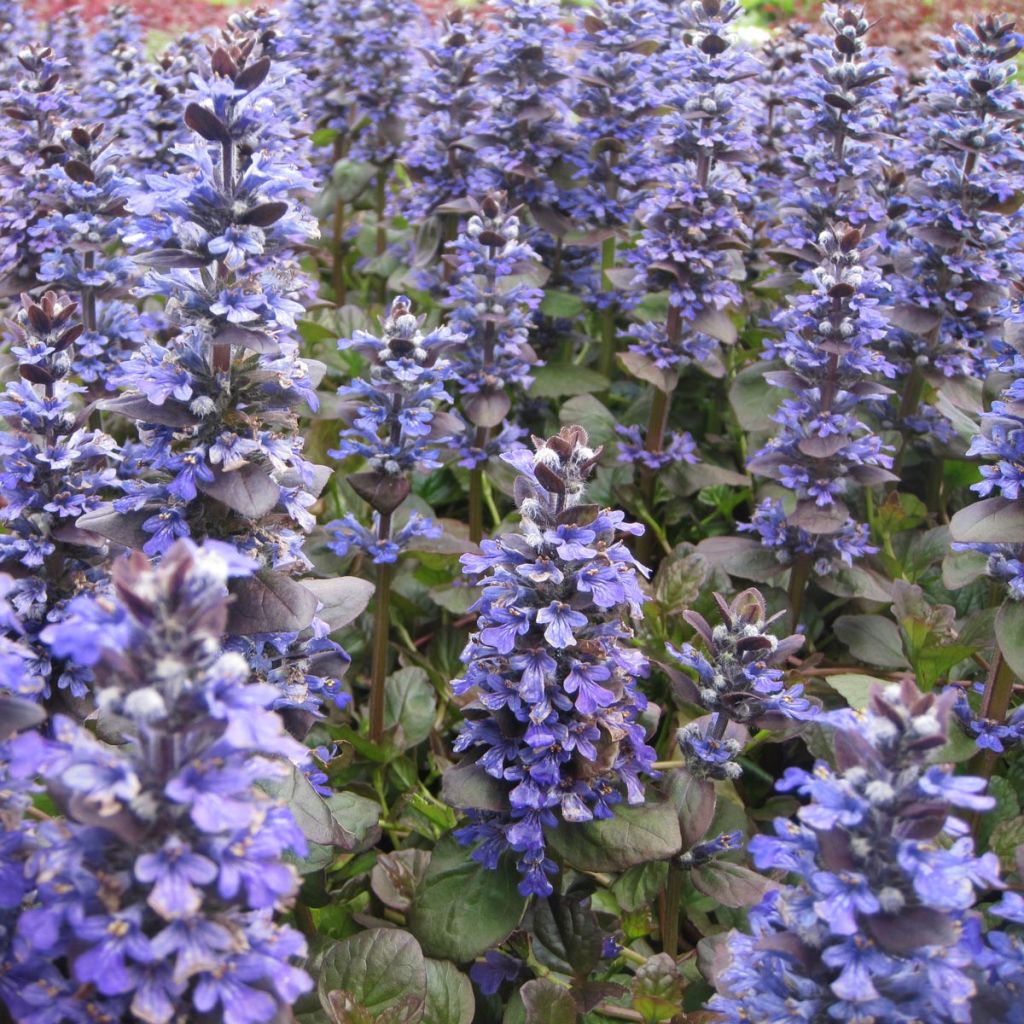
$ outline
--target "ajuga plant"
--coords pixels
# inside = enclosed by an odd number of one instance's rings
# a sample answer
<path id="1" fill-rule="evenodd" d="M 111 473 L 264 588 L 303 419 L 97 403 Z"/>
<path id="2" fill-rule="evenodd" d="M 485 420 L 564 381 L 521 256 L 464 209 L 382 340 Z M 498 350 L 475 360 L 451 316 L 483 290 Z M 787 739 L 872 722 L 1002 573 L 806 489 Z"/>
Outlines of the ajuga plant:
<path id="1" fill-rule="evenodd" d="M 997 584 L 1002 600 L 994 632 L 995 645 L 978 709 L 974 710 L 965 691 L 960 692 L 956 709 L 969 734 L 976 735 L 979 747 L 998 754 L 1024 740 L 1024 711 L 1020 707 L 1007 719 L 1010 710 L 1024 622 L 1024 423 L 1024 316 L 1020 286 L 1014 287 L 1014 301 L 1004 309 L 1003 338 L 997 342 L 998 354 L 990 363 L 1008 382 L 999 399 L 981 417 L 981 430 L 972 440 L 967 454 L 990 460 L 981 467 L 982 479 L 971 488 L 983 498 L 956 512 L 950 523 L 953 551 L 974 562 L 974 566 L 958 574 L 957 584 L 966 584 L 983 572 Z"/>
<path id="2" fill-rule="evenodd" d="M 773 238 L 776 245 L 796 258 L 798 271 L 816 263 L 814 245 L 821 232 L 841 221 L 865 229 L 884 220 L 886 208 L 875 193 L 883 178 L 885 144 L 879 133 L 889 106 L 894 102 L 888 82 L 892 70 L 884 56 L 866 44 L 871 25 L 862 7 L 825 4 L 822 20 L 823 34 L 808 36 L 806 60 L 808 74 L 798 76 L 791 99 L 798 110 L 802 104 L 806 111 L 792 121 L 792 135 L 780 143 L 790 150 L 793 177 L 778 183 L 785 193 L 779 206 L 779 224 Z"/>
<path id="3" fill-rule="evenodd" d="M 404 191 L 399 200 L 403 215 L 413 224 L 439 217 L 441 246 L 454 240 L 459 226 L 459 213 L 470 190 L 467 178 L 475 158 L 465 139 L 480 102 L 475 85 L 482 27 L 480 21 L 464 10 L 456 9 L 449 13 L 434 29 L 427 41 L 419 49 L 409 89 L 410 116 L 400 162 L 415 183 L 415 188 Z M 437 284 L 430 279 L 435 248 L 425 246 L 427 230 L 418 238 L 417 265 L 427 284 Z"/>
<path id="4" fill-rule="evenodd" d="M 600 240 L 602 280 L 597 299 L 603 303 L 600 370 L 608 377 L 614 369 L 616 333 L 616 308 L 607 298 L 616 291 L 613 276 L 608 275 L 615 267 L 617 242 L 632 224 L 645 182 L 655 177 L 657 159 L 646 144 L 654 122 L 650 80 L 651 56 L 660 28 L 653 6 L 645 0 L 616 3 L 601 1 L 578 11 L 580 50 L 573 77 L 572 110 L 578 118 L 577 145 L 571 157 L 579 187 L 572 192 L 574 219 L 593 233 L 594 241 Z"/>
<path id="5" fill-rule="evenodd" d="M 775 550 L 781 566 L 790 568 L 790 604 L 794 626 L 798 622 L 804 589 L 811 573 L 825 577 L 873 550 L 869 527 L 853 518 L 849 504 L 859 489 L 896 479 L 889 470 L 893 460 L 881 438 L 861 418 L 864 402 L 890 393 L 877 378 L 894 376 L 895 371 L 877 345 L 885 337 L 887 324 L 878 307 L 883 292 L 877 272 L 862 264 L 863 243 L 860 229 L 839 226 L 823 231 L 818 240 L 818 266 L 804 275 L 813 291 L 796 297 L 772 319 L 782 338 L 766 340 L 765 356 L 782 361 L 787 369 L 766 373 L 769 383 L 789 390 L 794 396 L 783 401 L 774 419 L 781 429 L 747 464 L 751 472 L 778 481 L 795 495 L 795 507 L 787 512 L 781 500 L 769 497 L 758 505 L 752 522 L 740 527 L 758 533 L 763 544 Z"/>
<path id="6" fill-rule="evenodd" d="M 179 536 L 208 535 L 230 538 L 279 564 L 301 563 L 301 535 L 288 527 L 288 518 L 303 526 L 314 485 L 313 469 L 302 457 L 296 410 L 316 400 L 307 365 L 296 356 L 295 315 L 301 311 L 295 281 L 265 264 L 276 253 L 316 232 L 308 214 L 291 196 L 304 180 L 283 151 L 287 129 L 274 121 L 271 104 L 275 79 L 269 58 L 254 54 L 252 38 L 240 38 L 232 45 L 216 46 L 197 80 L 203 101 L 189 103 L 184 113 L 194 141 L 186 149 L 193 166 L 180 174 L 153 177 L 129 201 L 132 211 L 158 225 L 150 233 L 159 236 L 163 220 L 171 224 L 175 242 L 143 256 L 152 268 L 143 287 L 168 298 L 168 316 L 177 331 L 166 345 L 153 338 L 122 364 L 115 381 L 128 393 L 114 405 L 147 425 L 144 435 L 150 472 L 132 484 L 116 511 L 131 514 L 142 524 L 145 552 L 159 555 Z M 287 515 L 280 521 L 269 514 L 279 506 Z"/>
<path id="7" fill-rule="evenodd" d="M 18 377 L 0 393 L 0 413 L 7 426 L 0 434 L 0 518 L 5 530 L 0 536 L 0 568 L 16 578 L 6 598 L 17 607 L 34 659 L 18 690 L 55 701 L 60 690 L 81 699 L 88 693 L 88 671 L 57 658 L 40 639 L 41 629 L 63 618 L 69 599 L 103 587 L 106 576 L 107 543 L 104 538 L 75 526 L 79 517 L 95 509 L 112 490 L 120 455 L 114 439 L 101 431 L 88 429 L 86 412 L 78 397 L 84 389 L 72 381 L 73 344 L 84 334 L 74 302 L 47 292 L 38 303 L 26 297 L 8 328 L 12 355 L 18 360 Z"/>
<path id="8" fill-rule="evenodd" d="M 1008 1024 L 1020 1024 L 1024 1019 L 1024 1007 L 1018 997 L 1024 982 L 1024 927 L 1024 899 L 1019 892 L 1006 892 L 1000 901 L 987 909 L 999 921 L 1003 928 L 992 930 L 982 937 L 980 927 L 975 927 L 973 933 L 978 993 L 973 1004 L 976 1020 L 984 1019 L 1004 1021 Z M 1024 861 L 1024 846 L 1016 849 L 1017 865 Z"/>
<path id="9" fill-rule="evenodd" d="M 274 687 L 249 683 L 245 659 L 222 649 L 220 640 L 228 621 L 228 578 L 251 574 L 258 565 L 216 541 L 201 549 L 181 540 L 155 568 L 138 552 L 114 566 L 112 599 L 79 598 L 66 621 L 48 628 L 53 649 L 93 666 L 100 717 L 115 727 L 120 743 L 109 745 L 69 719 L 58 715 L 44 734 L 29 731 L 10 741 L 3 780 L 26 784 L 37 778 L 62 822 L 25 818 L 14 845 L 15 863 L 22 865 L 21 885 L 3 901 L 16 915 L 13 968 L 33 963 L 40 973 L 13 995 L 18 1021 L 100 1019 L 164 1024 L 181 1019 L 216 1019 L 232 1024 L 275 1021 L 312 983 L 297 965 L 306 950 L 304 937 L 277 919 L 298 890 L 298 874 L 283 855 L 305 852 L 305 841 L 288 807 L 258 788 L 290 772 L 289 761 L 305 758 L 306 749 L 286 734 L 280 716 L 269 708 L 278 696 Z"/>
<path id="10" fill-rule="evenodd" d="M 500 189 L 507 192 L 513 205 L 527 205 L 544 229 L 558 226 L 558 214 L 567 211 L 566 188 L 558 183 L 573 173 L 567 162 L 574 147 L 568 104 L 568 67 L 564 55 L 565 30 L 560 26 L 559 5 L 551 0 L 500 0 L 492 6 L 490 29 L 484 39 L 476 74 L 481 106 L 470 133 L 474 143 L 476 166 L 469 181 L 474 195 Z"/>
<path id="11" fill-rule="evenodd" d="M 3 120 L 0 124 L 0 299 L 16 295 L 35 286 L 40 254 L 52 249 L 48 239 L 35 227 L 46 211 L 54 184 L 48 172 L 64 155 L 58 133 L 62 122 L 72 110 L 72 101 L 62 78 L 68 65 L 49 48 L 30 43 L 18 52 L 16 65 L 10 69 L 13 81 L 4 81 L 0 101 Z"/>
<path id="12" fill-rule="evenodd" d="M 762 594 L 751 588 L 727 603 L 718 593 L 714 595 L 722 615 L 722 623 L 712 628 L 704 617 L 695 611 L 684 612 L 683 618 L 696 629 L 705 649 L 703 653 L 688 642 L 678 649 L 668 644 L 669 654 L 697 677 L 682 676 L 676 678 L 675 695 L 712 713 L 710 718 L 701 719 L 681 729 L 676 738 L 689 771 L 697 777 L 721 779 L 738 777 L 741 769 L 735 760 L 740 745 L 725 735 L 730 721 L 748 728 L 783 719 L 806 720 L 818 716 L 819 706 L 804 695 L 803 684 L 786 685 L 781 666 L 802 647 L 805 638 L 798 634 L 779 639 L 767 629 L 785 613 L 768 616 Z"/>
<path id="13" fill-rule="evenodd" d="M 656 474 L 678 458 L 697 462 L 690 436 L 667 434 L 672 395 L 681 369 L 692 362 L 710 365 L 715 339 L 735 341 L 735 330 L 725 310 L 742 302 L 737 282 L 745 274 L 738 250 L 745 248 L 749 233 L 738 211 L 745 182 L 730 165 L 753 147 L 738 100 L 743 81 L 757 70 L 749 53 L 737 45 L 732 32 L 741 8 L 732 0 L 706 2 L 684 3 L 677 12 L 686 29 L 665 57 L 672 63 L 673 88 L 658 132 L 665 159 L 659 174 L 661 183 L 637 211 L 642 230 L 637 246 L 626 256 L 636 269 L 635 288 L 668 292 L 667 320 L 642 322 L 632 333 L 635 339 L 621 359 L 630 373 L 652 384 L 651 408 L 641 457 L 639 428 L 619 427 L 626 444 L 620 451 L 620 461 L 635 461 L 639 468 L 641 498 L 648 514 L 653 513 Z"/>
<path id="14" fill-rule="evenodd" d="M 304 459 L 299 410 L 317 408 L 314 379 L 322 369 L 299 358 L 294 316 L 303 310 L 297 296 L 304 282 L 293 273 L 290 251 L 317 230 L 294 194 L 308 183 L 304 168 L 291 162 L 290 127 L 276 120 L 274 95 L 280 79 L 269 57 L 256 53 L 254 36 L 242 35 L 214 46 L 194 78 L 200 99 L 188 103 L 183 114 L 195 140 L 182 150 L 192 163 L 184 173 L 148 177 L 146 191 L 136 193 L 128 203 L 159 238 L 169 222 L 172 242 L 143 256 L 151 268 L 143 287 L 164 296 L 172 335 L 165 344 L 154 337 L 121 364 L 116 379 L 126 393 L 104 404 L 139 421 L 141 444 L 133 460 L 137 473 L 124 481 L 124 495 L 89 517 L 88 527 L 158 557 L 180 537 L 226 540 L 261 563 L 261 574 L 239 586 L 231 618 L 232 632 L 252 638 L 248 653 L 263 675 L 283 687 L 282 700 L 312 713 L 326 694 L 343 703 L 337 665 L 324 673 L 310 668 L 306 655 L 330 653 L 314 595 L 292 579 L 312 567 L 303 551 L 304 535 L 316 522 L 309 510 L 330 474 Z M 364 588 L 360 580 L 315 584 L 321 598 L 334 586 Z M 310 626 L 315 636 L 299 635 Z"/>
<path id="15" fill-rule="evenodd" d="M 458 772 L 484 773 L 499 782 L 499 791 L 483 809 L 468 801 L 469 823 L 456 833 L 463 843 L 475 844 L 474 857 L 492 869 L 506 850 L 515 852 L 523 895 L 549 896 L 557 867 L 546 851 L 545 828 L 611 817 L 623 796 L 632 804 L 644 800 L 643 776 L 650 773 L 655 756 L 640 718 L 648 703 L 637 683 L 648 671 L 647 659 L 626 644 L 632 635 L 629 620 L 640 616 L 644 598 L 636 575 L 645 572 L 623 543 L 623 535 L 639 535 L 643 528 L 626 522 L 623 513 L 585 503 L 585 483 L 600 457 L 582 428 L 571 425 L 546 441 L 535 437 L 535 453 L 524 449 L 503 456 L 519 473 L 515 492 L 522 521 L 519 529 L 482 544 L 483 553 L 462 556 L 463 571 L 480 581 L 477 628 L 462 654 L 466 674 L 452 684 L 456 695 L 470 698 L 463 710 L 466 720 L 454 747 L 467 756 Z M 452 786 L 457 806 L 460 788 Z"/>
<path id="16" fill-rule="evenodd" d="M 88 32 L 83 22 L 81 10 L 76 6 L 68 6 L 55 16 L 47 20 L 43 25 L 42 40 L 43 45 L 53 50 L 58 59 L 66 62 L 65 80 L 76 89 L 84 84 L 88 71 L 87 65 L 88 55 Z"/>
<path id="17" fill-rule="evenodd" d="M 814 71 L 808 59 L 811 27 L 801 22 L 790 22 L 768 37 L 757 53 L 760 66 L 751 98 L 751 128 L 756 140 L 756 159 L 746 166 L 745 171 L 750 177 L 753 205 L 752 212 L 755 252 L 762 262 L 767 259 L 766 251 L 772 248 L 771 234 L 778 226 L 780 206 L 784 204 L 787 182 L 797 177 L 797 162 L 791 144 L 804 108 L 798 100 L 806 94 Z"/>
<path id="18" fill-rule="evenodd" d="M 129 294 L 138 274 L 136 263 L 121 251 L 121 242 L 133 229 L 124 205 L 136 184 L 125 172 L 126 155 L 121 143 L 107 132 L 103 123 L 62 127 L 58 137 L 64 153 L 49 171 L 51 185 L 47 198 L 47 212 L 33 228 L 33 235 L 46 237 L 50 250 L 43 255 L 37 278 L 77 298 L 84 328 L 75 369 L 86 383 L 97 383 L 101 394 L 104 380 L 109 380 L 119 358 L 142 339 L 141 327 L 153 319 L 141 319 L 135 307 L 120 300 Z"/>
<path id="19" fill-rule="evenodd" d="M 969 973 L 973 957 L 966 929 L 978 890 L 998 885 L 998 860 L 992 852 L 976 858 L 965 824 L 955 816 L 957 810 L 984 811 L 994 806 L 981 779 L 953 774 L 949 767 L 933 762 L 933 754 L 947 742 L 952 693 L 923 695 L 909 679 L 902 684 L 875 688 L 864 713 L 836 712 L 835 766 L 819 760 L 812 772 L 790 766 L 776 788 L 809 797 L 796 819 L 776 818 L 774 836 L 760 835 L 751 840 L 750 849 L 758 868 L 784 870 L 795 882 L 770 892 L 750 914 L 751 934 L 732 932 L 727 941 L 728 963 L 716 976 L 717 994 L 708 1005 L 728 1022 L 763 1020 L 809 1024 L 870 1019 L 889 1022 L 970 1022 L 975 984 Z"/>
<path id="20" fill-rule="evenodd" d="M 393 567 L 403 549 L 417 537 L 439 537 L 441 530 L 429 519 L 413 512 L 398 530 L 393 516 L 411 491 L 411 473 L 441 468 L 440 455 L 462 431 L 461 420 L 438 407 L 451 401 L 444 384 L 453 376 L 452 364 L 443 354 L 464 339 L 444 326 L 423 334 L 423 318 L 414 315 L 408 298 L 399 295 L 382 321 L 381 337 L 361 331 L 338 347 L 362 350 L 371 360 L 368 379 L 356 378 L 338 392 L 351 411 L 351 425 L 341 433 L 338 448 L 329 453 L 340 461 L 358 455 L 366 466 L 346 479 L 373 511 L 373 529 L 368 531 L 351 513 L 327 526 L 332 551 L 343 557 L 356 550 L 368 554 L 377 568 L 369 724 L 370 739 L 378 743 L 382 735 L 390 621 L 390 595 Z"/>
<path id="21" fill-rule="evenodd" d="M 1017 129 L 1022 92 L 1014 80 L 1024 40 L 1004 18 L 988 17 L 972 28 L 958 25 L 954 37 L 940 40 L 935 66 L 926 77 L 907 121 L 914 144 L 907 155 L 909 184 L 915 202 L 906 204 L 901 233 L 905 240 L 894 256 L 898 287 L 895 321 L 903 330 L 899 364 L 906 379 L 895 423 L 905 435 L 901 457 L 912 434 L 928 429 L 929 419 L 919 422 L 919 409 L 926 387 L 933 386 L 962 407 L 966 399 L 956 391 L 981 374 L 989 338 L 999 333 L 1008 280 L 1018 280 L 1024 272 L 1024 238 L 1014 197 L 1024 188 L 1024 144 Z M 939 476 L 942 459 L 932 460 Z M 977 408 L 977 395 L 965 403 Z"/>
<path id="22" fill-rule="evenodd" d="M 471 427 L 458 446 L 460 464 L 470 470 L 469 523 L 471 540 L 478 543 L 483 533 L 483 467 L 499 445 L 506 446 L 522 434 L 506 426 L 495 437 L 494 430 L 502 426 L 515 398 L 531 384 L 530 368 L 538 362 L 528 339 L 533 316 L 544 295 L 533 283 L 539 270 L 537 252 L 522 238 L 522 225 L 516 213 L 507 209 L 504 192 L 488 193 L 481 201 L 469 200 L 473 211 L 464 229 L 450 247 L 451 280 L 447 295 L 452 327 L 467 339 L 454 362 L 462 410 Z"/>

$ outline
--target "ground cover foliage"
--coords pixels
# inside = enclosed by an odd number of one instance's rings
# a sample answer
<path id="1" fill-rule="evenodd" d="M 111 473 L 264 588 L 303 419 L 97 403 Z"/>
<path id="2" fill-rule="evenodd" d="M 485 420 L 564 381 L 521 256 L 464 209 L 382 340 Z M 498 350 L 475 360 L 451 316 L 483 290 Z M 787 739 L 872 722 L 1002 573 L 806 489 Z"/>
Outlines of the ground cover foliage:
<path id="1" fill-rule="evenodd" d="M 132 12 L 37 14 L 0 2 L 0 361 L 0 1017 L 20 1024 L 607 1024 L 1024 1022 L 1024 306 L 1024 101 L 1015 77 L 1024 37 L 996 14 L 895 53 L 866 9 L 825 5 L 812 20 L 751 34 L 736 0 L 510 0 L 437 12 L 403 0 L 305 0 L 233 10 L 223 24 L 156 47 Z"/>

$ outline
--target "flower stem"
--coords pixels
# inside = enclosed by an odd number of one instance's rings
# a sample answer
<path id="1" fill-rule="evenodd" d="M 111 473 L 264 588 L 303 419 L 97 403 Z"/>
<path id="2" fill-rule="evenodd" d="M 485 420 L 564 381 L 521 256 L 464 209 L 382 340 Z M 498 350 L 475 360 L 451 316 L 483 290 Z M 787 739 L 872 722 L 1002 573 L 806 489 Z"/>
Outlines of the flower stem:
<path id="1" fill-rule="evenodd" d="M 812 559 L 807 555 L 798 555 L 791 566 L 788 590 L 788 599 L 790 610 L 790 632 L 795 633 L 798 627 L 807 583 L 810 577 L 812 566 Z"/>
<path id="2" fill-rule="evenodd" d="M 681 892 L 682 869 L 672 860 L 669 864 L 668 874 L 661 898 L 661 932 L 663 951 L 674 959 L 678 953 L 678 942 Z"/>
<path id="3" fill-rule="evenodd" d="M 908 377 L 899 410 L 901 437 L 899 448 L 893 460 L 892 472 L 899 477 L 910 443 L 910 431 L 904 421 L 916 413 L 920 405 L 926 383 L 923 368 L 915 363 Z M 894 481 L 891 486 L 895 489 L 899 484 Z"/>
<path id="4" fill-rule="evenodd" d="M 339 196 L 335 203 L 333 214 L 332 245 L 332 283 L 335 305 L 343 306 L 347 299 L 347 288 L 344 271 L 345 255 L 346 209 L 345 200 Z M 334 143 L 334 162 L 336 163 L 343 159 L 345 152 L 345 142 L 339 137 Z"/>
<path id="5" fill-rule="evenodd" d="M 376 590 L 374 596 L 375 606 L 369 713 L 369 739 L 375 744 L 380 743 L 383 733 L 384 705 L 390 629 L 390 597 L 393 565 L 386 563 L 378 565 Z M 378 540 L 388 540 L 391 532 L 391 513 L 381 513 L 378 529 Z"/>
<path id="6" fill-rule="evenodd" d="M 618 303 L 612 303 L 601 312 L 601 350 L 598 370 L 611 381 L 615 368 L 616 340 L 616 318 L 618 310 Z M 612 236 L 602 242 L 602 257 L 601 261 L 602 279 L 602 289 L 608 292 L 612 292 L 612 284 L 606 275 L 615 266 L 616 254 L 616 238 Z"/>

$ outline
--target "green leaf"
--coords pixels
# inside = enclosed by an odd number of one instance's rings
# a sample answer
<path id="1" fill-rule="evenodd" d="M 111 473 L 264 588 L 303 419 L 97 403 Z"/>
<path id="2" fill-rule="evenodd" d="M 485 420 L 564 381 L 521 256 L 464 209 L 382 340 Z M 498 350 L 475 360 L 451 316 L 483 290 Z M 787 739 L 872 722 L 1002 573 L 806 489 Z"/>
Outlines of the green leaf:
<path id="1" fill-rule="evenodd" d="M 396 671 L 387 678 L 385 685 L 385 699 L 384 720 L 386 728 L 401 727 L 403 738 L 402 748 L 407 749 L 415 746 L 427 739 L 433 727 L 436 711 L 436 694 L 424 669 L 417 667 L 407 667 Z"/>
<path id="2" fill-rule="evenodd" d="M 729 398 L 733 411 L 741 427 L 746 431 L 762 431 L 770 429 L 773 424 L 771 418 L 787 394 L 786 389 L 770 385 L 764 378 L 764 372 L 778 367 L 777 363 L 767 364 L 759 362 L 740 370 L 730 388 Z"/>
<path id="3" fill-rule="evenodd" d="M 421 949 L 411 934 L 396 928 L 378 928 L 356 934 L 332 946 L 322 960 L 318 982 L 318 993 L 324 1010 L 341 1024 L 385 1019 L 391 1024 L 418 1024 L 423 1019 L 426 994 L 426 965 Z"/>
<path id="4" fill-rule="evenodd" d="M 531 980 L 523 985 L 520 991 L 525 1010 L 525 1024 L 576 1024 L 577 1012 L 575 1002 L 569 989 L 546 978 Z"/>
<path id="5" fill-rule="evenodd" d="M 426 963 L 426 997 L 423 1024 L 471 1024 L 475 1013 L 475 998 L 470 980 L 449 961 L 428 959 Z"/>
<path id="6" fill-rule="evenodd" d="M 338 846 L 349 849 L 354 837 L 338 821 L 328 803 L 312 786 L 307 778 L 295 765 L 281 759 L 276 762 L 281 765 L 282 775 L 278 778 L 261 782 L 260 787 L 271 796 L 288 806 L 305 838 L 309 841 L 327 846 Z"/>
<path id="7" fill-rule="evenodd" d="M 345 833 L 345 851 L 354 853 L 360 852 L 373 846 L 381 836 L 379 824 L 381 807 L 377 802 L 350 792 L 338 792 L 329 797 L 325 801 L 335 820 Z"/>
<path id="8" fill-rule="evenodd" d="M 529 930 L 534 936 L 534 951 L 539 962 L 550 968 L 584 981 L 601 960 L 603 938 L 588 898 L 552 895 L 548 898 L 534 902 Z"/>
<path id="9" fill-rule="evenodd" d="M 1006 662 L 1018 678 L 1024 679 L 1024 602 L 1008 600 L 1003 603 L 997 614 L 995 624 L 995 636 L 1001 652 Z"/>
<path id="10" fill-rule="evenodd" d="M 313 131 L 310 135 L 310 139 L 313 145 L 319 147 L 327 145 L 334 141 L 339 135 L 339 130 L 332 128 L 324 128 Z"/>
<path id="11" fill-rule="evenodd" d="M 464 963 L 473 959 L 504 940 L 518 924 L 525 910 L 526 900 L 517 891 L 518 874 L 510 860 L 504 857 L 496 870 L 489 870 L 472 859 L 469 850 L 460 846 L 451 836 L 445 836 L 436 846 L 425 876 L 414 897 L 408 920 L 410 930 L 419 940 L 428 956 Z"/>
<path id="12" fill-rule="evenodd" d="M 716 807 L 716 794 L 714 784 L 709 780 L 699 778 L 685 769 L 675 769 L 668 774 L 665 785 L 665 791 L 676 810 L 684 851 L 688 850 L 701 841 L 706 834 L 714 818 Z"/>
<path id="13" fill-rule="evenodd" d="M 850 707 L 856 710 L 863 710 L 867 705 L 871 690 L 875 686 L 884 687 L 888 685 L 887 681 L 879 678 L 857 673 L 840 673 L 826 676 L 824 680 L 831 688 L 844 697 Z"/>
<path id="14" fill-rule="evenodd" d="M 554 850 L 571 866 L 582 871 L 621 871 L 648 861 L 668 858 L 680 853 L 682 841 L 677 815 L 674 806 L 664 799 L 653 798 L 642 806 L 618 805 L 611 819 L 581 823 L 563 823 L 549 831 L 549 840 Z"/>
<path id="15" fill-rule="evenodd" d="M 573 397 L 559 408 L 559 420 L 562 425 L 578 424 L 587 430 L 592 446 L 607 443 L 616 438 L 615 429 L 618 419 L 605 405 L 591 394 Z"/>
<path id="16" fill-rule="evenodd" d="M 534 380 L 528 392 L 531 397 L 552 398 L 567 396 L 575 396 L 606 391 L 609 385 L 608 379 L 600 373 L 589 368 L 576 366 L 571 364 L 557 363 L 541 367 L 534 372 Z"/>
<path id="17" fill-rule="evenodd" d="M 849 649 L 853 656 L 869 664 L 883 668 L 908 668 L 909 663 L 903 653 L 903 641 L 899 628 L 892 620 L 880 615 L 845 615 L 838 618 L 833 627 L 836 635 Z"/>
<path id="18" fill-rule="evenodd" d="M 375 894 L 386 906 L 404 912 L 410 907 L 416 890 L 426 873 L 430 860 L 430 851 L 419 849 L 404 849 L 385 854 L 380 854 L 371 873 L 371 886 Z"/>
<path id="19" fill-rule="evenodd" d="M 543 299 L 540 308 L 541 313 L 552 318 L 567 319 L 574 319 L 584 311 L 585 305 L 581 298 L 571 293 L 551 289 L 545 290 Z"/>
<path id="20" fill-rule="evenodd" d="M 722 860 L 712 860 L 695 868 L 690 875 L 695 888 L 727 907 L 740 908 L 751 906 L 759 902 L 766 892 L 779 886 L 770 879 L 740 864 Z"/>
<path id="21" fill-rule="evenodd" d="M 612 891 L 621 909 L 628 913 L 640 910 L 653 901 L 663 889 L 668 876 L 668 863 L 664 861 L 656 861 L 647 864 L 637 865 L 623 873 L 612 885 Z"/>

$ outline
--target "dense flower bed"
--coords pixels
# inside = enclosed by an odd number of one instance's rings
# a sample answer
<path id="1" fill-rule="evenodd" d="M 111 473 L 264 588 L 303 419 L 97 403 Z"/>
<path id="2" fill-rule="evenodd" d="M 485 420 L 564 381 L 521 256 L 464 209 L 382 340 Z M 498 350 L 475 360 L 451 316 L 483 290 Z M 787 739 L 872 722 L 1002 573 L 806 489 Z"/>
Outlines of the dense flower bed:
<path id="1" fill-rule="evenodd" d="M 52 8 L 0 1 L 0 1018 L 20 1024 L 610 1024 L 976 1024 L 1024 1022 L 1024 119 L 1016 71 L 1024 40 L 1009 19 L 989 14 L 933 40 L 928 60 L 901 61 L 861 7 L 824 5 L 814 21 L 751 34 L 737 0 L 510 0 L 437 10 L 407 0 L 288 0 L 282 8 Z"/>

